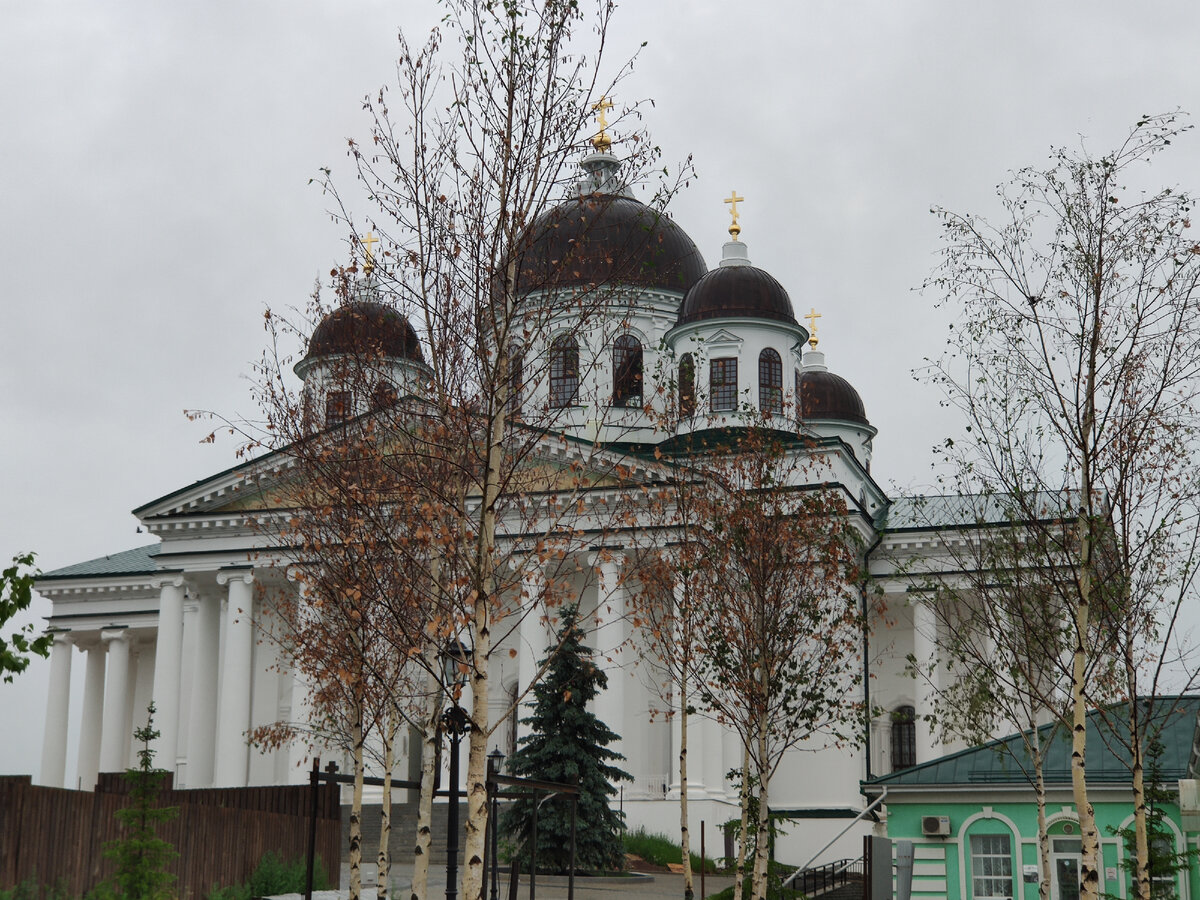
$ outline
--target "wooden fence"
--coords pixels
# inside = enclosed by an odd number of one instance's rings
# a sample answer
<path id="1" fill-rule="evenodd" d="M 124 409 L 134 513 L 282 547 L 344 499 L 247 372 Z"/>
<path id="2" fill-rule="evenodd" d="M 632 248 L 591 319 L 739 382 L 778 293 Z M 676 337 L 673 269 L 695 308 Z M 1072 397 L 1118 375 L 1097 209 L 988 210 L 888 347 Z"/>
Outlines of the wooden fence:
<path id="1" fill-rule="evenodd" d="M 164 789 L 159 805 L 179 807 L 179 817 L 160 826 L 159 835 L 180 853 L 170 870 L 177 876 L 176 894 L 183 900 L 197 900 L 215 886 L 246 882 L 263 855 L 271 850 L 288 861 L 306 857 L 312 794 L 309 786 L 180 790 Z M 30 776 L 0 776 L 0 889 L 10 888 L 30 878 L 46 886 L 60 884 L 73 896 L 80 896 L 112 874 L 113 864 L 102 855 L 105 844 L 120 837 L 121 827 L 113 813 L 128 804 L 128 787 L 120 775 L 101 774 L 95 793 L 31 785 Z M 316 850 L 329 876 L 336 881 L 340 868 L 341 832 L 339 786 L 322 784 L 318 789 Z"/>

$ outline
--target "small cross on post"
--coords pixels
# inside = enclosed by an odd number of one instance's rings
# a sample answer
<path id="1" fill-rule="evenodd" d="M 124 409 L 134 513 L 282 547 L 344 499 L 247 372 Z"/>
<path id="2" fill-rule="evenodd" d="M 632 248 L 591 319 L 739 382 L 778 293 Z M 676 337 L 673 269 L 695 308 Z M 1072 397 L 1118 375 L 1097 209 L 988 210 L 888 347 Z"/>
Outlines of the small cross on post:
<path id="1" fill-rule="evenodd" d="M 605 129 L 608 123 L 606 117 L 606 111 L 611 110 L 613 106 L 612 100 L 602 95 L 600 100 L 592 105 L 592 110 L 597 113 L 597 123 L 599 131 L 592 139 L 592 144 L 597 151 L 606 152 L 610 149 L 612 141 Z"/>
<path id="2" fill-rule="evenodd" d="M 810 313 L 802 316 L 809 321 L 809 325 L 810 337 L 808 342 L 814 350 L 817 346 L 818 342 L 817 335 L 817 327 L 816 320 L 822 317 L 818 312 L 817 314 L 814 307 L 810 309 Z"/>
<path id="3" fill-rule="evenodd" d="M 368 232 L 368 236 L 360 241 L 366 248 L 364 267 L 364 274 L 370 274 L 373 270 L 374 266 L 373 253 L 373 244 L 378 243 L 380 239 L 374 237 L 372 232 Z"/>
<path id="4" fill-rule="evenodd" d="M 732 217 L 732 221 L 728 230 L 733 241 L 737 241 L 740 233 L 741 229 L 738 223 L 739 215 L 737 208 L 737 203 L 744 202 L 745 198 L 737 195 L 736 190 L 732 190 L 730 198 L 725 198 L 723 202 L 730 205 L 730 212 Z"/>

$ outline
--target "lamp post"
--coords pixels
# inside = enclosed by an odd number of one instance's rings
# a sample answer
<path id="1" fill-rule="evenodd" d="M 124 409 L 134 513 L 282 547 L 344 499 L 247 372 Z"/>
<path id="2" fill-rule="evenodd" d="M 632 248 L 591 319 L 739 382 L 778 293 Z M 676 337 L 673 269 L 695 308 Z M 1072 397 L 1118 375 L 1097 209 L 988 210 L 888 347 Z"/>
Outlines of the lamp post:
<path id="1" fill-rule="evenodd" d="M 489 799 L 488 822 L 489 839 L 484 854 L 490 857 L 491 873 L 491 885 L 490 896 L 491 900 L 498 900 L 498 840 L 499 786 L 494 779 L 501 772 L 505 757 L 497 747 L 488 754 L 487 763 Z"/>
<path id="2" fill-rule="evenodd" d="M 447 815 L 448 833 L 447 837 L 446 900 L 457 900 L 457 876 L 459 845 L 459 762 L 461 739 L 470 729 L 470 718 L 459 702 L 461 688 L 466 682 L 471 650 L 456 640 L 443 654 L 444 684 L 449 693 L 453 704 L 443 715 L 441 722 L 443 731 L 450 736 L 449 787 L 448 791 L 449 807 Z"/>

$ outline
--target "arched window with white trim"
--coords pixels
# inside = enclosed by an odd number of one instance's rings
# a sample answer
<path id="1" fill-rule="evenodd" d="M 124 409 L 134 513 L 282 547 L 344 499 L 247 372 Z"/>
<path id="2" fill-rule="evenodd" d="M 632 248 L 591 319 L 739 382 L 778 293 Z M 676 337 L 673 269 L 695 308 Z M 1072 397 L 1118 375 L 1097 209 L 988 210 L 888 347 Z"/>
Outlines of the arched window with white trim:
<path id="1" fill-rule="evenodd" d="M 778 352 L 772 348 L 766 348 L 759 354 L 759 399 L 760 409 L 764 414 L 773 415 L 781 415 L 783 410 L 783 388 L 782 361 Z"/>
<path id="2" fill-rule="evenodd" d="M 578 399 L 579 383 L 579 352 L 577 340 L 568 335 L 561 335 L 552 342 L 550 354 L 550 407 L 555 408 L 562 408 L 575 405 Z"/>
<path id="3" fill-rule="evenodd" d="M 615 339 L 613 346 L 613 387 L 611 405 L 615 407 L 641 407 L 643 395 L 643 349 L 639 340 L 631 334 L 622 334 Z"/>

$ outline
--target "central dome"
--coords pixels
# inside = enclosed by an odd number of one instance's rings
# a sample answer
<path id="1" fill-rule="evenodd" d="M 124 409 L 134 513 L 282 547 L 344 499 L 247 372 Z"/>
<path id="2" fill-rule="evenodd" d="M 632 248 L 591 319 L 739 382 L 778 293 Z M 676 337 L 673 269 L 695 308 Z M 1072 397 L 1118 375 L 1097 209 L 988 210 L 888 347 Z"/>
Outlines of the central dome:
<path id="1" fill-rule="evenodd" d="M 630 197 L 595 193 L 565 201 L 537 218 L 529 231 L 535 236 L 519 261 L 519 293 L 580 286 L 623 285 L 685 293 L 706 271 L 704 261 L 691 238 L 670 218 Z"/>
<path id="2" fill-rule="evenodd" d="M 775 278 L 765 271 L 750 265 L 723 265 L 705 275 L 691 287 L 682 303 L 676 327 L 702 320 L 722 318 L 753 318 L 773 320 L 798 325 L 788 293 Z"/>

